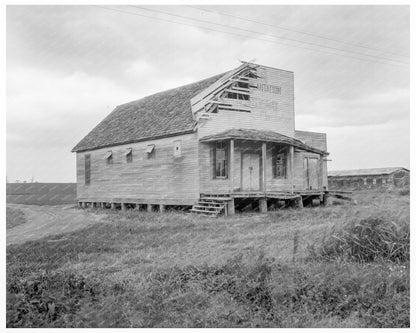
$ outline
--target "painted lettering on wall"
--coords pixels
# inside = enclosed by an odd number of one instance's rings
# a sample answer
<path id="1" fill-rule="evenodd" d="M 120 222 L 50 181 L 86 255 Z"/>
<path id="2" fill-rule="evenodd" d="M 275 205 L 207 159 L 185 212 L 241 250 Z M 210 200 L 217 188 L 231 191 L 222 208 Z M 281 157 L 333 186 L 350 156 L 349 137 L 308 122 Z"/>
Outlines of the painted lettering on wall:
<path id="1" fill-rule="evenodd" d="M 255 108 L 259 108 L 269 110 L 277 110 L 278 108 L 278 102 L 275 101 L 258 98 L 252 98 L 252 99 L 250 102 L 251 107 Z"/>
<path id="2" fill-rule="evenodd" d="M 281 95 L 281 87 L 267 84 L 262 83 L 258 83 L 257 86 L 258 89 L 265 92 L 268 92 Z"/>

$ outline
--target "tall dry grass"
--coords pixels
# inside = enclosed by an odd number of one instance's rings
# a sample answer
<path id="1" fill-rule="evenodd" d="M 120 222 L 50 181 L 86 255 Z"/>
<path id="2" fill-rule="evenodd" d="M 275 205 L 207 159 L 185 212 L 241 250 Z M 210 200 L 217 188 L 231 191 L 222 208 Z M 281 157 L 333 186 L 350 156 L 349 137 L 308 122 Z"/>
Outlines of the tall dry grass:
<path id="1" fill-rule="evenodd" d="M 358 205 L 281 210 L 264 214 L 246 214 L 228 218 L 197 218 L 186 213 L 106 212 L 90 210 L 90 214 L 107 214 L 108 221 L 83 230 L 7 247 L 7 327 L 409 327 L 409 257 L 408 250 L 409 198 L 393 193 L 359 193 L 362 197 Z"/>
<path id="2" fill-rule="evenodd" d="M 316 253 L 313 248 L 314 254 L 325 258 L 340 258 L 346 260 L 355 260 L 361 262 L 368 262 L 380 259 L 399 263 L 408 262 L 410 259 L 410 226 L 408 220 L 394 218 L 388 214 L 371 216 L 363 219 L 347 221 L 341 225 L 337 227 L 333 233 L 324 239 Z"/>

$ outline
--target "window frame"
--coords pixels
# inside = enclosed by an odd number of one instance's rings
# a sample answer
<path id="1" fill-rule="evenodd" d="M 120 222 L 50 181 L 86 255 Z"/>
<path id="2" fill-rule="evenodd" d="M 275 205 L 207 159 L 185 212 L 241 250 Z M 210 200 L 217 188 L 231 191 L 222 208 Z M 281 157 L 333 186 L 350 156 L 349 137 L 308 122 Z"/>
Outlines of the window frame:
<path id="1" fill-rule="evenodd" d="M 287 179 L 288 173 L 287 171 L 288 167 L 287 168 L 288 160 L 288 148 L 286 147 L 279 148 L 279 146 L 275 146 L 273 150 L 273 178 L 276 179 Z M 280 169 L 281 171 L 283 167 L 283 174 L 279 171 Z"/>
<path id="2" fill-rule="evenodd" d="M 133 148 L 128 148 L 128 150 L 125 154 L 126 159 L 126 163 L 132 163 L 133 161 Z"/>
<path id="3" fill-rule="evenodd" d="M 114 161 L 113 158 L 114 152 L 112 150 L 108 150 L 110 151 L 107 151 L 106 155 L 109 154 L 108 158 L 107 156 L 105 156 L 106 164 L 107 165 L 112 165 Z"/>
<path id="4" fill-rule="evenodd" d="M 85 186 L 89 186 L 91 183 L 91 154 L 84 154 L 84 184 Z"/>
<path id="5" fill-rule="evenodd" d="M 214 154 L 213 163 L 214 179 L 228 179 L 229 169 L 228 171 L 229 165 L 229 151 L 228 146 L 226 141 L 216 141 L 214 147 Z M 220 171 L 220 175 L 218 175 L 218 167 L 217 169 L 218 163 L 217 165 L 218 160 L 222 161 L 223 162 L 223 166 L 219 169 Z M 224 158 L 218 159 L 218 155 L 219 151 L 224 151 Z M 218 147 L 220 146 L 221 148 Z"/>
<path id="6" fill-rule="evenodd" d="M 173 152 L 174 158 L 181 158 L 182 156 L 182 140 L 176 140 L 174 141 Z"/>
<path id="7" fill-rule="evenodd" d="M 154 144 L 149 144 L 146 146 L 145 155 L 147 160 L 155 159 L 156 157 L 156 145 Z"/>

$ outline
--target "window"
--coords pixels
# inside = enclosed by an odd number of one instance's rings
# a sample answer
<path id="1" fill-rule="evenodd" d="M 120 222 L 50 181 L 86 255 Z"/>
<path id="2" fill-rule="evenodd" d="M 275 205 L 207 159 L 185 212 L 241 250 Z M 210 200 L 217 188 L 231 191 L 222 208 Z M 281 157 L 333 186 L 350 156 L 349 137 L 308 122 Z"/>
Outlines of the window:
<path id="1" fill-rule="evenodd" d="M 104 157 L 104 160 L 105 158 L 107 164 L 113 164 L 113 155 L 112 151 L 108 151 Z"/>
<path id="2" fill-rule="evenodd" d="M 91 177 L 91 158 L 90 154 L 86 154 L 84 155 L 85 161 L 85 185 L 90 185 Z"/>
<path id="3" fill-rule="evenodd" d="M 125 153 L 126 158 L 126 162 L 128 163 L 132 163 L 133 159 L 132 148 L 128 148 Z"/>
<path id="4" fill-rule="evenodd" d="M 175 141 L 174 142 L 174 157 L 176 158 L 181 157 L 181 141 L 179 140 Z"/>
<path id="5" fill-rule="evenodd" d="M 228 176 L 228 160 L 226 143 L 224 142 L 217 142 L 215 148 L 215 154 L 214 152 L 215 160 L 215 178 L 227 178 Z"/>
<path id="6" fill-rule="evenodd" d="M 286 148 L 280 148 L 280 150 L 277 146 L 274 151 L 273 160 L 274 158 L 273 165 L 273 172 L 274 178 L 286 178 L 287 174 L 287 152 Z"/>
<path id="7" fill-rule="evenodd" d="M 155 145 L 153 144 L 151 144 L 146 147 L 146 154 L 148 159 L 154 158 L 155 156 Z"/>

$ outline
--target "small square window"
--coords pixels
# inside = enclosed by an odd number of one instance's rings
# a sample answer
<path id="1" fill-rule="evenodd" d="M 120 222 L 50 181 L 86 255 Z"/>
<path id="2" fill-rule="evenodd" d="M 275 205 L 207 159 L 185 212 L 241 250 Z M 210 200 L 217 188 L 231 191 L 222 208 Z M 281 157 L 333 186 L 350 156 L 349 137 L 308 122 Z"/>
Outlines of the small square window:
<path id="1" fill-rule="evenodd" d="M 132 148 L 128 148 L 125 153 L 126 158 L 126 162 L 128 163 L 132 163 L 133 159 Z"/>
<path id="2" fill-rule="evenodd" d="M 151 144 L 146 147 L 146 154 L 148 159 L 156 157 L 155 156 L 155 145 L 153 144 Z"/>
<path id="3" fill-rule="evenodd" d="M 107 164 L 113 164 L 113 155 L 112 151 L 108 151 L 104 157 L 104 160 L 105 158 Z"/>
<path id="4" fill-rule="evenodd" d="M 178 141 L 174 141 L 174 156 L 175 158 L 180 157 L 181 157 L 181 140 L 176 140 Z"/>

